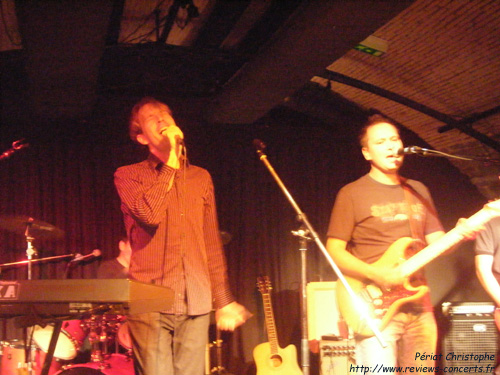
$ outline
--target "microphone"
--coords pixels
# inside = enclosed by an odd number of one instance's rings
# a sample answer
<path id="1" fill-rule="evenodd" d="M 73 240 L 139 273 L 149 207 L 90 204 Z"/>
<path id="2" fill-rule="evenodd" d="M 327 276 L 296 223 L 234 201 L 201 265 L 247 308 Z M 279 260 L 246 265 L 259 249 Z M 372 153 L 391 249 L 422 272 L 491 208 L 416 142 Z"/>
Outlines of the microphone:
<path id="1" fill-rule="evenodd" d="M 2 160 L 10 157 L 12 154 L 21 149 L 29 146 L 29 143 L 25 142 L 25 138 L 18 140 L 13 142 L 11 148 L 1 154 L 0 155 L 0 160 Z"/>
<path id="2" fill-rule="evenodd" d="M 407 146 L 409 147 L 401 148 L 397 151 L 397 155 L 400 156 L 410 154 L 419 154 L 426 155 L 426 154 L 429 150 L 425 148 L 417 147 L 419 146 Z"/>
<path id="3" fill-rule="evenodd" d="M 96 258 L 100 256 L 101 256 L 101 251 L 98 249 L 94 249 L 91 254 L 84 255 L 77 253 L 74 258 L 69 262 L 71 263 L 89 260 L 90 259 Z"/>
<path id="4" fill-rule="evenodd" d="M 181 136 L 177 135 L 175 135 L 174 138 L 176 145 L 184 146 L 184 140 Z M 160 134 L 166 137 L 168 137 L 167 132 L 168 128 L 163 128 L 160 132 Z"/>
<path id="5" fill-rule="evenodd" d="M 254 139 L 253 142 L 253 144 L 256 149 L 257 154 L 262 161 L 264 159 L 262 158 L 267 158 L 267 157 L 264 152 L 264 150 L 266 147 L 265 143 L 258 139 Z"/>
<path id="6" fill-rule="evenodd" d="M 253 142 L 254 147 L 258 150 L 256 151 L 263 151 L 266 147 L 265 143 L 258 139 L 254 139 Z"/>
<path id="7" fill-rule="evenodd" d="M 179 146 L 185 146 L 184 143 L 184 139 L 177 135 L 175 137 L 176 144 Z"/>

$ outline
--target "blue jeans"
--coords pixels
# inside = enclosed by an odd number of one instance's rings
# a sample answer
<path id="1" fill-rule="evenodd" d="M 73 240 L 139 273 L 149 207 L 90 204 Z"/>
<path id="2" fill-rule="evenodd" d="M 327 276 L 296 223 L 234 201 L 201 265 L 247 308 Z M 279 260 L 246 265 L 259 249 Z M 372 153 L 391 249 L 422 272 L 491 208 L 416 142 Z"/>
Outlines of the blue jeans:
<path id="1" fill-rule="evenodd" d="M 133 345 L 135 375 L 203 375 L 205 364 L 205 352 L 208 341 L 208 329 L 210 321 L 209 314 L 197 316 L 178 315 L 158 313 L 146 313 L 128 316 L 127 320 Z"/>
<path id="2" fill-rule="evenodd" d="M 376 337 L 364 338 L 356 341 L 356 365 L 362 365 L 370 368 L 370 372 L 364 374 L 371 374 L 377 366 L 399 366 L 406 367 L 435 366 L 435 360 L 432 356 L 436 355 L 437 335 L 437 327 L 433 312 L 414 313 L 398 312 L 392 319 L 382 332 L 382 336 L 388 347 L 383 348 Z M 416 358 L 417 353 L 428 355 L 423 357 Z"/>

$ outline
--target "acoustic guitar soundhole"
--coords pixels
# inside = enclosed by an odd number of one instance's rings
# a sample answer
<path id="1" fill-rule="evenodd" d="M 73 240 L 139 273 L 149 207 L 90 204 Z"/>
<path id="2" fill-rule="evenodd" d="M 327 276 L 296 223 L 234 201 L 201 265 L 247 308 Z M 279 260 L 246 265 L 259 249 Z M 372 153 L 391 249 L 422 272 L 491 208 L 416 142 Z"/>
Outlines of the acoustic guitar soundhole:
<path id="1" fill-rule="evenodd" d="M 274 355 L 270 357 L 271 362 L 271 366 L 273 367 L 277 367 L 281 366 L 282 362 L 282 357 L 278 355 Z"/>

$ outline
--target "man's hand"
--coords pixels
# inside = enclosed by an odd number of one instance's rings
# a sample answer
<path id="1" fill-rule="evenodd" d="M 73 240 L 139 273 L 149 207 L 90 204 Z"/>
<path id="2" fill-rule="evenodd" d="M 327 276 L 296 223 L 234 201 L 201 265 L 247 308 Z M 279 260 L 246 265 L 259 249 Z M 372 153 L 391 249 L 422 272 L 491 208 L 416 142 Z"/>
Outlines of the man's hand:
<path id="1" fill-rule="evenodd" d="M 253 315 L 244 307 L 236 302 L 233 302 L 217 310 L 215 316 L 218 328 L 222 330 L 232 331 L 244 323 L 248 319 Z"/>
<path id="2" fill-rule="evenodd" d="M 401 285 L 405 282 L 406 278 L 402 275 L 400 267 L 376 267 L 374 270 L 371 278 L 378 286 L 387 291 L 396 286 Z"/>
<path id="3" fill-rule="evenodd" d="M 183 142 L 184 136 L 182 130 L 178 127 L 173 125 L 168 127 L 163 128 L 160 132 L 162 135 L 168 139 L 170 147 L 169 148 L 168 159 L 166 160 L 166 164 L 175 169 L 178 169 L 180 165 L 179 162 L 179 157 L 183 146 L 180 144 Z"/>
<path id="4" fill-rule="evenodd" d="M 474 240 L 476 237 L 479 231 L 483 230 L 485 228 L 484 225 L 479 226 L 478 228 L 474 228 L 467 224 L 467 219 L 465 218 L 460 218 L 457 222 L 456 226 L 454 226 L 458 229 L 465 240 Z"/>

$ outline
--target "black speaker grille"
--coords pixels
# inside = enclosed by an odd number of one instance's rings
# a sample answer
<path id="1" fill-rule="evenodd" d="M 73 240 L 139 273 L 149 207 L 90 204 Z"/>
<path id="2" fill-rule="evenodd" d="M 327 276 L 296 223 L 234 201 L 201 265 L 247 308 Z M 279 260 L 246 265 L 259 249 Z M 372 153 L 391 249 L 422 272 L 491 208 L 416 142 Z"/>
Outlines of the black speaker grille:
<path id="1" fill-rule="evenodd" d="M 494 365 L 498 349 L 498 338 L 497 329 L 492 317 L 483 318 L 469 317 L 451 317 L 449 329 L 444 339 L 444 348 L 445 365 L 450 366 L 469 366 L 475 362 L 469 357 L 465 359 L 459 355 L 474 355 L 487 354 L 493 360 L 489 361 L 482 361 L 481 365 Z"/>

